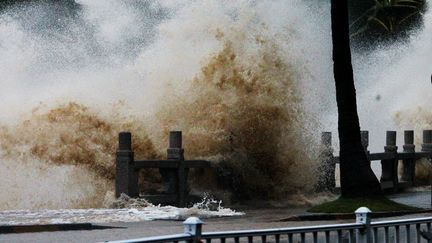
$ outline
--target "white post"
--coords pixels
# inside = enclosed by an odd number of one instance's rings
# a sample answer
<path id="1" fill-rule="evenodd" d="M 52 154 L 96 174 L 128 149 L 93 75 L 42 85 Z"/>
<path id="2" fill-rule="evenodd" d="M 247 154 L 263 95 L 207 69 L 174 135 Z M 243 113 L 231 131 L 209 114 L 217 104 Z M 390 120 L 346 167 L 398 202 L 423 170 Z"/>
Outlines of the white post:
<path id="1" fill-rule="evenodd" d="M 356 223 L 364 224 L 364 228 L 357 230 L 357 243 L 367 243 L 371 242 L 371 232 L 370 228 L 371 216 L 371 211 L 366 207 L 360 207 L 355 211 L 356 217 Z"/>
<path id="2" fill-rule="evenodd" d="M 184 233 L 187 234 L 191 235 L 193 237 L 192 241 L 193 243 L 197 243 L 200 242 L 201 237 L 202 233 L 202 228 L 203 222 L 197 217 L 189 217 L 183 222 L 184 226 Z"/>

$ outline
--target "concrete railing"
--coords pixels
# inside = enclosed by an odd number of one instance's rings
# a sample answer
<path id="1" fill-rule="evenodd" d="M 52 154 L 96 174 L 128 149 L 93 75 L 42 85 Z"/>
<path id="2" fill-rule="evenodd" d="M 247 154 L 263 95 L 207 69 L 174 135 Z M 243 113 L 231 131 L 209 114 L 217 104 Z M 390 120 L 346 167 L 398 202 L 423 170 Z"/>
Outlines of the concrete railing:
<path id="1" fill-rule="evenodd" d="M 416 162 L 420 159 L 425 158 L 431 158 L 432 154 L 432 130 L 423 130 L 423 142 L 421 146 L 421 151 L 415 151 L 414 138 L 414 131 L 408 130 L 404 132 L 404 139 L 403 150 L 399 152 L 396 143 L 396 131 L 386 131 L 386 143 L 384 147 L 384 152 L 376 153 L 371 153 L 368 151 L 369 139 L 369 135 L 368 131 L 362 131 L 361 134 L 362 143 L 368 158 L 371 161 L 381 161 L 381 176 L 380 180 L 382 188 L 386 190 L 390 189 L 396 191 L 400 188 L 412 186 L 416 184 L 415 173 Z M 332 142 L 332 134 L 329 132 L 323 132 L 321 141 L 322 145 L 321 154 L 321 177 L 319 183 L 319 190 L 332 190 L 335 186 L 335 170 L 336 166 L 339 162 L 339 157 L 333 155 Z M 402 163 L 403 170 L 401 176 L 401 180 L 399 180 L 398 171 L 399 162 Z"/>
<path id="2" fill-rule="evenodd" d="M 372 222 L 371 215 L 371 211 L 365 207 L 361 207 L 355 211 L 356 219 L 355 223 L 337 224 L 284 228 L 262 229 L 233 231 L 211 232 L 203 232 L 203 222 L 199 219 L 195 217 L 191 217 L 184 221 L 184 232 L 181 234 L 151 237 L 116 241 L 109 241 L 113 243 L 140 242 L 213 242 L 290 242 L 314 242 L 337 243 L 347 242 L 352 243 L 393 242 L 397 243 L 402 242 L 412 242 L 421 243 L 423 234 L 427 238 L 431 231 L 432 217 Z M 427 242 L 431 242 L 428 238 Z"/>
<path id="3" fill-rule="evenodd" d="M 146 195 L 145 198 L 151 202 L 157 204 L 169 204 L 184 207 L 188 201 L 188 196 L 187 183 L 188 173 L 190 168 L 206 168 L 210 167 L 210 162 L 202 160 L 184 160 L 184 150 L 182 146 L 182 135 L 181 131 L 171 131 L 169 135 L 169 147 L 167 150 L 167 160 L 135 160 L 132 145 L 132 134 L 129 132 L 121 132 L 119 135 L 119 144 L 116 156 L 116 167 L 115 190 L 116 197 L 118 197 L 123 193 L 131 197 L 139 197 L 138 178 L 139 169 L 158 168 L 162 179 L 162 190 L 161 194 L 155 195 Z"/>

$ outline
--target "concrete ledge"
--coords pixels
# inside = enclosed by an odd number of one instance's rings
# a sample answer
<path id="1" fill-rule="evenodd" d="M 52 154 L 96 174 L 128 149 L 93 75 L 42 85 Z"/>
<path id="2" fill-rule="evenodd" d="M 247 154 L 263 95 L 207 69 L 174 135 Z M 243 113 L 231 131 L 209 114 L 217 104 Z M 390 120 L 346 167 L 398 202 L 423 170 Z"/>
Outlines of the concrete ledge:
<path id="1" fill-rule="evenodd" d="M 288 221 L 316 221 L 333 220 L 337 220 L 354 219 L 356 218 L 354 213 L 343 213 L 339 214 L 312 214 L 296 215 L 286 218 L 278 220 L 279 221 L 283 222 Z M 412 214 L 425 213 L 431 213 L 432 211 L 431 209 L 426 209 L 428 210 L 408 211 L 385 212 L 374 212 L 371 214 L 373 218 L 394 217 Z"/>
<path id="2" fill-rule="evenodd" d="M 57 224 L 35 225 L 0 225 L 0 234 L 23 233 L 41 232 L 58 231 L 62 231 L 83 230 L 91 230 L 104 229 L 119 228 L 123 227 L 116 227 L 108 226 L 94 225 L 90 223 L 76 223 L 74 224 Z"/>

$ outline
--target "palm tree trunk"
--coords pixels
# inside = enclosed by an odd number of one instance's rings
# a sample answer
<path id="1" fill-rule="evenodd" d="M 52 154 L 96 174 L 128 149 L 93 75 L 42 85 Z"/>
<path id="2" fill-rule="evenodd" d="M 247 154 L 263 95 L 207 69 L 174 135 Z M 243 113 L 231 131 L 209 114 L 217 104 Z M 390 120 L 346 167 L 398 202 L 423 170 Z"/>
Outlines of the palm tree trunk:
<path id="1" fill-rule="evenodd" d="M 344 197 L 356 197 L 382 195 L 381 187 L 376 177 L 370 167 L 370 163 L 367 158 L 365 151 L 361 143 L 359 122 L 356 103 L 356 94 L 351 59 L 348 19 L 348 11 L 347 0 L 331 0 L 331 9 L 333 49 L 334 73 L 338 111 L 338 126 L 340 145 L 340 163 L 341 195 Z"/>

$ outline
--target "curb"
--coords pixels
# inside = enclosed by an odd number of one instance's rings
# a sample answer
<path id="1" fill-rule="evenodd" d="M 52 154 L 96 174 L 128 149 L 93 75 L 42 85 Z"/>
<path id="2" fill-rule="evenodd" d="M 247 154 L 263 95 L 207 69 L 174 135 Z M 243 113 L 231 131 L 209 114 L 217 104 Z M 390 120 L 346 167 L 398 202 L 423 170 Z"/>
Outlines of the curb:
<path id="1" fill-rule="evenodd" d="M 356 217 L 354 213 L 342 213 L 338 214 L 313 214 L 297 215 L 291 216 L 287 218 L 276 220 L 281 222 L 292 221 L 317 221 L 332 220 L 336 220 L 355 219 L 355 216 Z M 372 218 L 394 217 L 412 214 L 425 213 L 431 213 L 432 209 L 426 209 L 428 210 L 409 211 L 405 211 L 383 212 L 371 212 Z"/>
<path id="2" fill-rule="evenodd" d="M 0 225 L 0 234 L 23 233 L 45 232 L 60 231 L 85 230 L 109 229 L 114 228 L 122 228 L 124 227 L 102 226 L 98 225 L 94 225 L 90 223 L 72 223 L 70 224 L 63 224 L 29 225 Z"/>

